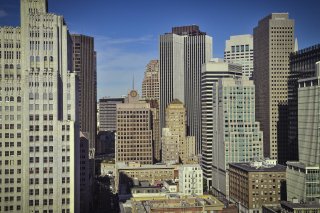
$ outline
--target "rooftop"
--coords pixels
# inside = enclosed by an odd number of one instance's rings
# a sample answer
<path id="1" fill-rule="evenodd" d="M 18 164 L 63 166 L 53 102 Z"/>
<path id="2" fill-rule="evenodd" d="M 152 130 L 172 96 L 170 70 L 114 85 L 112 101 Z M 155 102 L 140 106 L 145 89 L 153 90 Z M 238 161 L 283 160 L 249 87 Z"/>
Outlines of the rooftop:
<path id="1" fill-rule="evenodd" d="M 230 163 L 229 166 L 231 167 L 235 167 L 244 171 L 249 172 L 286 172 L 286 167 L 282 165 L 276 164 L 278 165 L 263 165 L 259 167 L 252 166 L 252 164 L 250 163 Z"/>
<path id="2" fill-rule="evenodd" d="M 281 205 L 283 208 L 298 209 L 304 209 L 308 208 L 313 209 L 319 209 L 320 211 L 320 203 L 315 203 L 317 202 L 311 203 L 295 203 L 287 201 L 281 201 Z"/>

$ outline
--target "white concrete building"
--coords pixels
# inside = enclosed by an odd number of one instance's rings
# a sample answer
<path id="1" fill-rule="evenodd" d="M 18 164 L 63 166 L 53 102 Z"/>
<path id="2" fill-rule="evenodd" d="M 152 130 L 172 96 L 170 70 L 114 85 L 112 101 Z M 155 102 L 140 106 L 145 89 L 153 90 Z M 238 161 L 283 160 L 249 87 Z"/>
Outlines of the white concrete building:
<path id="1" fill-rule="evenodd" d="M 211 59 L 211 61 L 207 63 L 203 64 L 202 68 L 201 85 L 201 102 L 202 124 L 202 139 L 201 166 L 203 170 L 204 179 L 206 180 L 206 184 L 208 188 L 212 185 L 212 179 L 213 141 L 213 130 L 214 132 L 213 124 L 214 120 L 213 101 L 213 93 L 217 88 L 213 86 L 215 82 L 222 78 L 229 78 L 235 76 L 242 76 L 242 71 L 241 66 L 229 63 L 225 63 L 222 59 Z"/>
<path id="2" fill-rule="evenodd" d="M 228 183 L 228 163 L 234 163 L 249 162 L 254 160 L 263 158 L 263 134 L 260 128 L 260 123 L 255 120 L 255 87 L 252 81 L 245 77 L 240 78 L 227 78 L 219 79 L 219 83 L 214 83 L 217 88 L 214 92 L 213 97 L 213 128 L 213 149 L 212 180 L 214 191 L 227 197 L 229 194 Z"/>
<path id="3" fill-rule="evenodd" d="M 179 168 L 179 192 L 183 194 L 184 195 L 202 195 L 203 193 L 203 173 L 201 168 L 200 165 L 196 164 L 193 165 L 191 164 L 187 165 L 180 165 Z"/>
<path id="4" fill-rule="evenodd" d="M 79 169 L 79 129 L 77 109 L 76 80 L 72 65 L 72 42 L 63 17 L 48 12 L 47 0 L 21 0 L 21 27 L 0 27 L 0 121 L 0 142 L 1 148 L 0 163 L 0 178 L 3 182 L 0 186 L 0 212 L 40 212 L 45 213 L 64 212 L 79 212 L 80 197 L 79 180 L 80 176 Z"/>
<path id="5" fill-rule="evenodd" d="M 229 40 L 226 41 L 224 56 L 224 60 L 227 62 L 232 62 L 237 63 L 242 65 L 242 67 L 243 75 L 248 77 L 249 78 L 253 77 L 252 76 L 253 70 L 253 56 L 254 52 L 253 43 L 253 36 L 251 35 L 238 35 L 234 36 L 231 36 Z"/>

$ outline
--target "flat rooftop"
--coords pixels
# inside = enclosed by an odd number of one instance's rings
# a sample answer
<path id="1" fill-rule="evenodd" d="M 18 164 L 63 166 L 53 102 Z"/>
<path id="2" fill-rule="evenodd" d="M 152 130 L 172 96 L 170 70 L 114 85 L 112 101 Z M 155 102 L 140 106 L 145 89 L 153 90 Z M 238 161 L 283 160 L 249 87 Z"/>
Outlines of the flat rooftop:
<path id="1" fill-rule="evenodd" d="M 230 168 L 231 166 L 242 170 L 248 172 L 286 172 L 286 167 L 282 165 L 276 164 L 278 165 L 264 165 L 257 167 L 251 165 L 251 163 L 230 163 L 229 166 Z"/>
<path id="2" fill-rule="evenodd" d="M 286 207 L 290 208 L 291 209 L 304 209 L 308 208 L 313 209 L 320 209 L 320 204 L 318 203 L 294 203 L 286 201 L 281 201 L 281 206 L 285 208 Z"/>

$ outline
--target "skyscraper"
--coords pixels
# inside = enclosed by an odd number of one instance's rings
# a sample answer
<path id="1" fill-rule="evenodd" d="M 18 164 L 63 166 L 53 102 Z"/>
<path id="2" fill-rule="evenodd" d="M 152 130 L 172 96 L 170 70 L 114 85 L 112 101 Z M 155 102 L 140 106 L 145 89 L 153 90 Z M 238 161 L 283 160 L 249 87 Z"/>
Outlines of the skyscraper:
<path id="1" fill-rule="evenodd" d="M 254 68 L 253 77 L 256 87 L 256 113 L 257 121 L 261 122 L 261 127 L 264 134 L 264 156 L 273 159 L 278 159 L 278 144 L 286 143 L 287 133 L 287 124 L 288 86 L 289 64 L 289 55 L 293 52 L 295 47 L 294 32 L 294 20 L 290 19 L 288 13 L 272 13 L 272 14 L 259 21 L 258 25 L 254 30 Z"/>
<path id="2" fill-rule="evenodd" d="M 160 83 L 160 79 L 159 64 L 159 60 L 151 60 L 146 67 L 146 72 L 145 70 L 144 78 L 142 84 L 142 98 L 146 100 L 157 100 L 159 103 L 160 95 L 160 87 L 159 89 Z"/>
<path id="3" fill-rule="evenodd" d="M 316 71 L 314 77 L 309 77 L 304 79 L 298 80 L 298 132 L 299 162 L 287 162 L 287 192 L 288 190 L 287 199 L 297 198 L 300 201 L 313 201 L 320 198 L 320 153 L 320 136 L 319 132 L 320 126 L 320 112 L 319 114 L 320 106 L 320 62 L 316 62 Z M 310 67 L 306 67 L 306 74 Z"/>
<path id="4" fill-rule="evenodd" d="M 220 78 L 218 83 L 214 83 L 216 88 L 213 95 L 213 128 L 213 157 L 212 172 L 213 188 L 215 193 L 229 197 L 228 170 L 228 164 L 232 163 L 249 162 L 254 160 L 263 158 L 263 134 L 260 130 L 260 125 L 255 118 L 255 87 L 252 81 L 245 77 L 240 78 Z"/>
<path id="5" fill-rule="evenodd" d="M 187 131 L 189 136 L 195 136 L 196 140 L 196 151 L 199 155 L 201 151 L 201 99 L 200 88 L 201 68 L 202 64 L 210 60 L 212 53 L 212 38 L 205 33 L 200 31 L 199 27 L 193 24 L 192 26 L 174 27 L 171 32 L 160 36 L 160 117 L 161 128 L 165 127 L 165 109 L 172 100 L 177 99 L 184 103 L 187 111 Z"/>
<path id="6" fill-rule="evenodd" d="M 299 161 L 298 152 L 298 85 L 298 81 L 305 78 L 314 77 L 316 72 L 316 62 L 320 61 L 320 45 L 318 44 L 295 52 L 290 55 L 290 68 L 288 84 L 288 97 L 289 111 L 288 120 L 289 118 L 288 127 L 289 127 L 288 134 L 288 143 L 283 148 L 279 147 L 279 157 L 278 161 L 281 163 L 284 163 L 288 161 Z"/>
<path id="7" fill-rule="evenodd" d="M 253 36 L 251 35 L 239 35 L 235 36 L 231 36 L 229 40 L 226 41 L 226 43 L 224 55 L 224 60 L 227 62 L 232 62 L 237 63 L 242 65 L 242 67 L 243 75 L 248 77 L 249 78 L 253 77 L 252 76 L 253 70 L 253 50 L 254 52 L 253 43 Z"/>
<path id="8" fill-rule="evenodd" d="M 160 75 L 159 68 L 160 70 L 159 60 L 151 60 L 146 67 L 144 78 L 142 84 L 142 99 L 146 100 L 150 105 L 152 109 L 153 125 L 153 149 L 154 147 L 153 152 L 154 159 L 157 163 L 161 160 L 161 156 L 160 123 L 160 112 L 159 108 L 160 96 Z"/>
<path id="9" fill-rule="evenodd" d="M 213 127 L 214 120 L 213 101 L 213 97 L 214 91 L 218 88 L 213 86 L 215 82 L 216 84 L 220 78 L 228 78 L 236 76 L 242 76 L 242 71 L 241 66 L 223 62 L 223 60 L 216 59 L 212 59 L 211 61 L 206 63 L 202 65 L 201 88 L 201 100 L 202 122 L 202 140 L 201 165 L 203 172 L 203 176 L 206 181 L 206 186 L 209 188 L 212 184 L 212 175 L 213 153 L 213 142 L 214 126 Z"/>
<path id="10" fill-rule="evenodd" d="M 187 163 L 189 158 L 194 156 L 196 153 L 190 153 L 189 146 L 195 146 L 194 136 L 188 137 L 186 130 L 186 110 L 182 102 L 176 99 L 175 98 L 168 106 L 166 110 L 166 126 L 162 129 L 163 133 L 162 138 L 162 161 L 166 163 L 172 162 L 177 163 L 181 162 L 185 164 Z"/>
<path id="11" fill-rule="evenodd" d="M 79 103 L 80 125 L 80 130 L 88 135 L 89 139 L 90 149 L 90 155 L 92 159 L 94 157 L 94 153 L 97 130 L 97 104 L 97 86 L 96 71 L 97 73 L 96 64 L 96 53 L 94 50 L 94 38 L 88 36 L 82 35 L 77 35 L 72 35 L 73 47 L 73 65 L 75 72 L 79 78 L 79 85 L 78 89 L 79 93 Z"/>
<path id="12" fill-rule="evenodd" d="M 153 152 L 152 129 L 152 113 L 150 108 L 150 104 L 143 101 L 139 101 L 139 96 L 136 90 L 132 90 L 128 95 L 124 103 L 120 104 L 117 104 L 117 130 L 115 150 L 115 154 L 116 162 L 137 162 L 143 164 L 153 164 Z"/>
<path id="13" fill-rule="evenodd" d="M 80 187 L 79 156 L 79 129 L 78 125 L 76 76 L 72 67 L 72 43 L 67 26 L 62 16 L 48 13 L 47 0 L 21 0 L 21 27 L 0 27 L 0 34 L 1 50 L 3 56 L 0 60 L 1 67 L 0 96 L 0 115 L 1 125 L 0 133 L 1 153 L 0 178 L 5 184 L 0 184 L 0 212 L 7 212 L 79 212 Z M 11 202 L 2 202 L 9 199 Z"/>

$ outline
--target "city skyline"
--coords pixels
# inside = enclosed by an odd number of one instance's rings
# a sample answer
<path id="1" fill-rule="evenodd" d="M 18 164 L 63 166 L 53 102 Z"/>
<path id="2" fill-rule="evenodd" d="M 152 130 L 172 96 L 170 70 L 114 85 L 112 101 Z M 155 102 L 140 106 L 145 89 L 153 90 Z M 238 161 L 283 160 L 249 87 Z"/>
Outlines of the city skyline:
<path id="1" fill-rule="evenodd" d="M 296 34 L 300 49 L 317 44 L 317 35 L 320 31 L 318 20 L 320 16 L 316 9 L 320 2 L 313 0 L 308 0 L 309 3 L 293 0 L 288 5 L 286 1 L 277 1 L 259 2 L 248 0 L 239 2 L 235 1 L 224 2 L 217 5 L 218 1 L 205 1 L 201 4 L 192 0 L 184 1 L 183 5 L 178 2 L 171 2 L 171 7 L 166 7 L 165 1 L 151 3 L 146 1 L 132 2 L 126 0 L 105 2 L 101 1 L 89 2 L 82 0 L 76 5 L 70 0 L 62 2 L 54 1 L 49 1 L 50 11 L 59 14 L 63 14 L 72 33 L 79 33 L 95 37 L 96 47 L 98 54 L 98 99 L 105 96 L 116 97 L 124 95 L 132 88 L 132 76 L 135 75 L 136 89 L 141 90 L 140 86 L 143 79 L 145 67 L 150 59 L 158 59 L 159 35 L 169 31 L 172 27 L 185 25 L 196 24 L 213 38 L 213 56 L 222 58 L 226 40 L 232 35 L 251 34 L 261 17 L 264 17 L 272 12 L 288 12 L 290 17 L 296 21 Z M 0 25 L 19 26 L 19 0 L 4 0 L 0 8 Z M 90 14 L 90 16 L 84 15 L 79 16 L 79 14 Z M 237 20 L 233 17 L 242 17 Z M 177 10 L 178 6 L 182 8 Z"/>

